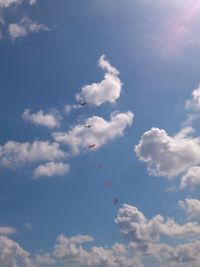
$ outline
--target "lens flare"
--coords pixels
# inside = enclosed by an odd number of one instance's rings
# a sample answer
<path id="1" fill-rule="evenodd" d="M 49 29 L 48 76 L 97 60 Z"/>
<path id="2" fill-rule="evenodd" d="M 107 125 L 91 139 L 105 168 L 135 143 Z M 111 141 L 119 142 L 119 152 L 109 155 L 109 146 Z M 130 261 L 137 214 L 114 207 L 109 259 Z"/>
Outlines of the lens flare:
<path id="1" fill-rule="evenodd" d="M 163 50 L 163 49 L 171 52 L 172 53 L 176 53 L 184 46 L 193 39 L 195 39 L 194 29 L 197 21 L 200 17 L 200 0 L 191 0 L 193 1 L 188 1 L 183 5 L 182 6 L 176 16 L 169 24 L 166 31 L 165 30 L 164 37 L 160 39 L 159 45 L 159 49 Z"/>

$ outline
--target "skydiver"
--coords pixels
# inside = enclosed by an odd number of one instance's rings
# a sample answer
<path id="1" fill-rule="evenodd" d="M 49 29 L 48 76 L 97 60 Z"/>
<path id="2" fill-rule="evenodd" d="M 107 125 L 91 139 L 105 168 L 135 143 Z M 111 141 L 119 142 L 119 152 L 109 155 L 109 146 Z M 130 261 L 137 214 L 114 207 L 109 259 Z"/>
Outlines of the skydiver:
<path id="1" fill-rule="evenodd" d="M 85 125 L 86 128 L 91 128 L 92 125 Z"/>
<path id="2" fill-rule="evenodd" d="M 86 102 L 80 102 L 79 104 L 83 106 L 86 105 Z"/>
<path id="3" fill-rule="evenodd" d="M 90 148 L 92 148 L 96 146 L 96 144 L 93 144 L 88 146 Z"/>
<path id="4" fill-rule="evenodd" d="M 120 200 L 116 197 L 113 201 L 113 202 L 115 206 L 118 202 Z"/>
<path id="5" fill-rule="evenodd" d="M 98 168 L 102 168 L 103 166 L 103 164 L 96 164 L 95 167 Z"/>

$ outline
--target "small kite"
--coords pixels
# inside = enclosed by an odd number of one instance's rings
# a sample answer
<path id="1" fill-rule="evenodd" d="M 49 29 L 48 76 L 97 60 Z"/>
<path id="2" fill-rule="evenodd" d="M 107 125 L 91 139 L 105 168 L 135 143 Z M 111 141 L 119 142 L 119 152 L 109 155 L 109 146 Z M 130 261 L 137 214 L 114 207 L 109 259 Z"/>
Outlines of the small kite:
<path id="1" fill-rule="evenodd" d="M 93 144 L 88 146 L 90 148 L 94 148 L 96 145 L 97 144 Z"/>
<path id="2" fill-rule="evenodd" d="M 119 199 L 119 198 L 116 197 L 113 201 L 113 204 L 116 205 L 118 203 Z"/>

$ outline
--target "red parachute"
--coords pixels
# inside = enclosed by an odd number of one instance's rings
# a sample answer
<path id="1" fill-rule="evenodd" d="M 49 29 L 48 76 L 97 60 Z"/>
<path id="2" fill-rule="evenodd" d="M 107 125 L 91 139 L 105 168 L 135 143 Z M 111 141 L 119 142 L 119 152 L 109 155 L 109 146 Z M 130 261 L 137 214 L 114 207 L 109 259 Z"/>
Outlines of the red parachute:
<path id="1" fill-rule="evenodd" d="M 96 145 L 97 144 L 92 144 L 88 146 L 90 148 L 94 148 Z"/>

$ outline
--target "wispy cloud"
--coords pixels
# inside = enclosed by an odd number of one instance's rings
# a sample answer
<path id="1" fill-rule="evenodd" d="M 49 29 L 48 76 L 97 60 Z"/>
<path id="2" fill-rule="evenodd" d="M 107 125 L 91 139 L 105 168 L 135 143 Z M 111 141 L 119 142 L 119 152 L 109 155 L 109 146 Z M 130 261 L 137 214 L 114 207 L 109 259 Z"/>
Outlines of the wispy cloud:
<path id="1" fill-rule="evenodd" d="M 9 168 L 15 168 L 23 166 L 26 164 L 34 163 L 42 161 L 45 161 L 58 160 L 63 158 L 67 156 L 66 155 L 60 148 L 58 143 L 51 143 L 47 141 L 35 141 L 31 143 L 28 142 L 22 143 L 17 142 L 13 141 L 8 141 L 7 143 L 1 146 L 0 147 L 0 167 Z"/>
<path id="2" fill-rule="evenodd" d="M 21 20 L 19 23 L 12 23 L 8 25 L 8 31 L 9 35 L 12 40 L 15 40 L 19 38 L 24 37 L 31 33 L 38 33 L 41 31 L 49 31 L 50 29 L 46 26 L 42 24 L 39 24 L 33 21 L 27 17 L 26 17 L 22 19 Z"/>
<path id="3" fill-rule="evenodd" d="M 182 189 L 189 189 L 191 191 L 197 188 L 200 184 L 200 166 L 191 166 L 181 178 L 180 187 Z"/>
<path id="4" fill-rule="evenodd" d="M 0 0 L 0 8 L 7 8 L 11 5 L 16 4 L 21 4 L 22 0 Z"/>
<path id="5" fill-rule="evenodd" d="M 180 208 L 184 210 L 188 218 L 188 219 L 192 220 L 196 220 L 200 221 L 200 201 L 197 199 L 188 198 L 184 200 L 180 200 L 178 203 Z"/>
<path id="6" fill-rule="evenodd" d="M 15 228 L 8 226 L 0 226 L 0 236 L 7 236 L 12 235 L 16 233 L 17 233 L 18 230 Z"/>
<path id="7" fill-rule="evenodd" d="M 39 110 L 38 112 L 34 113 L 31 114 L 31 111 L 28 109 L 27 109 L 23 112 L 22 117 L 24 120 L 33 124 L 47 127 L 51 129 L 53 128 L 57 128 L 60 126 L 60 122 L 62 118 L 61 117 L 59 113 L 55 110 L 51 112 L 45 114 L 43 110 Z"/>
<path id="8" fill-rule="evenodd" d="M 69 164 L 65 164 L 61 162 L 48 162 L 48 163 L 38 166 L 34 171 L 33 179 L 38 179 L 42 177 L 62 176 L 69 172 L 70 167 Z"/>

